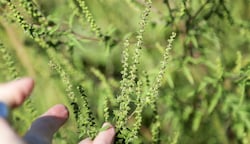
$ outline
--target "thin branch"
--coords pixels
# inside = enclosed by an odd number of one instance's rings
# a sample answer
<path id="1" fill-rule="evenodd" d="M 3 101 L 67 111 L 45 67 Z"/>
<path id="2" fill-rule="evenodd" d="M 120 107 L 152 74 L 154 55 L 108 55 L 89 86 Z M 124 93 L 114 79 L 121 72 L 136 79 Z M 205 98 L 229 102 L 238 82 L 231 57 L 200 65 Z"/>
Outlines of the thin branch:
<path id="1" fill-rule="evenodd" d="M 81 39 L 84 39 L 94 41 L 100 41 L 100 39 L 91 37 L 84 36 L 77 33 L 73 31 L 71 33 Z"/>
<path id="2" fill-rule="evenodd" d="M 205 7 L 211 0 L 207 0 L 197 11 L 192 18 L 194 20 Z"/>
<path id="3" fill-rule="evenodd" d="M 174 18 L 172 12 L 172 10 L 170 6 L 169 0 L 164 0 L 165 5 L 166 4 L 169 11 L 169 13 L 172 21 Z"/>
<path id="4" fill-rule="evenodd" d="M 192 16 L 188 9 L 187 10 L 187 5 L 185 1 L 183 1 L 184 7 L 185 7 L 185 11 L 190 19 L 191 17 L 192 19 Z"/>

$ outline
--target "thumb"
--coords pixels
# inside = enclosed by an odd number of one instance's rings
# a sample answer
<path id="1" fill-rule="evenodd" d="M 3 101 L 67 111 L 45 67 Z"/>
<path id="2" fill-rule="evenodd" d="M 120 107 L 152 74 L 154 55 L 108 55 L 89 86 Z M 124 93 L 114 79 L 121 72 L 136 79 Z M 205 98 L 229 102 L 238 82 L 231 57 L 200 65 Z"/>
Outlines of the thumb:
<path id="1" fill-rule="evenodd" d="M 65 123 L 68 118 L 69 113 L 68 112 L 67 108 L 63 105 L 59 104 L 57 105 L 56 105 L 51 108 L 45 113 L 36 120 L 33 123 L 30 129 L 26 134 L 24 137 L 25 141 L 26 141 L 30 144 L 50 144 L 52 140 L 54 133 Z"/>
<path id="2" fill-rule="evenodd" d="M 93 144 L 112 144 L 114 141 L 115 134 L 115 130 L 113 126 L 109 123 L 104 123 L 102 127 L 103 128 L 107 129 L 105 131 L 101 131 L 96 137 L 93 142 Z"/>
<path id="3" fill-rule="evenodd" d="M 102 127 L 102 129 L 106 129 L 103 131 L 99 132 L 99 133 L 95 138 L 93 141 L 89 138 L 87 138 L 78 143 L 81 144 L 113 144 L 115 135 L 115 131 L 114 127 L 110 124 L 108 123 L 104 123 Z"/>

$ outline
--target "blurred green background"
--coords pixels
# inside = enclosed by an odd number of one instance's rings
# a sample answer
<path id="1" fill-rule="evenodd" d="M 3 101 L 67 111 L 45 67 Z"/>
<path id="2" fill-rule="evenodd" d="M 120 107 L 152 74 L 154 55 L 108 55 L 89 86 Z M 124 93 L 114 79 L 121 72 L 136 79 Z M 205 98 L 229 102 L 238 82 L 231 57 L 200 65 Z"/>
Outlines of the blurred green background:
<path id="1" fill-rule="evenodd" d="M 250 108 L 249 104 L 250 98 L 250 0 L 239 0 L 235 1 L 229 0 L 153 0 L 148 23 L 144 36 L 144 41 L 138 73 L 143 74 L 146 70 L 152 82 L 158 71 L 164 50 L 171 32 L 177 32 L 177 37 L 174 42 L 168 69 L 163 80 L 163 85 L 160 89 L 158 104 L 158 110 L 161 117 L 161 143 L 168 143 L 179 133 L 178 144 L 233 144 L 250 143 Z M 33 0 L 50 22 L 49 29 L 60 35 L 47 40 L 52 43 L 54 49 L 70 62 L 73 68 L 69 75 L 74 85 L 80 84 L 84 86 L 92 110 L 97 119 L 97 123 L 100 127 L 103 122 L 103 94 L 107 91 L 107 87 L 93 72 L 93 68 L 101 72 L 105 77 L 113 95 L 117 95 L 119 91 L 119 82 L 121 78 L 121 54 L 125 37 L 131 34 L 130 45 L 136 44 L 136 33 L 139 27 L 140 16 L 145 6 L 143 0 L 84 0 L 103 35 L 104 39 L 97 36 L 92 31 L 87 19 L 76 14 L 76 8 L 71 6 L 73 1 L 61 0 Z M 64 86 L 57 73 L 48 66 L 49 58 L 44 49 L 24 32 L 21 26 L 17 23 L 13 14 L 3 0 L 1 0 L 0 39 L 13 57 L 17 68 L 21 76 L 29 76 L 35 79 L 36 85 L 31 98 L 39 115 L 51 106 L 58 103 L 69 105 Z M 76 125 L 72 116 L 67 124 L 55 135 L 55 143 L 77 143 Z M 150 143 L 150 132 L 147 126 L 151 119 L 145 110 L 143 114 L 143 123 L 140 136 L 143 143 Z M 3 61 L 4 56 L 0 55 L 0 82 L 10 80 L 8 71 Z M 29 23 L 36 25 L 35 21 L 21 8 L 19 0 L 14 0 L 13 3 Z M 29 118 L 28 123 L 19 128 L 20 133 L 24 133 L 31 121 Z M 17 113 L 26 113 L 24 108 Z"/>

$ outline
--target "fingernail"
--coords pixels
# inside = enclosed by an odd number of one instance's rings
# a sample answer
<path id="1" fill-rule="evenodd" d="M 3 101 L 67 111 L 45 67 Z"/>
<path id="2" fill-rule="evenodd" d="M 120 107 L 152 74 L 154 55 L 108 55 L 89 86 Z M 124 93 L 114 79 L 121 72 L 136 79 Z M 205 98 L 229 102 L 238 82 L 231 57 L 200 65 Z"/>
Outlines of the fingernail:
<path id="1" fill-rule="evenodd" d="M 106 123 L 103 124 L 101 130 L 100 128 L 100 132 L 105 131 L 113 127 L 112 126 L 112 125 L 106 122 Z"/>
<path id="2" fill-rule="evenodd" d="M 49 109 L 49 111 L 47 111 L 46 115 L 51 115 L 56 116 L 60 118 L 68 118 L 69 116 L 69 112 L 67 108 L 67 107 L 62 104 L 58 104 L 54 106 L 53 105 L 53 109 Z"/>
<path id="3" fill-rule="evenodd" d="M 102 125 L 102 129 L 104 127 L 112 127 L 112 125 L 110 123 L 106 122 Z"/>
<path id="4" fill-rule="evenodd" d="M 68 116 L 69 114 L 68 108 L 66 106 L 62 105 L 61 106 L 63 107 L 61 111 L 59 112 L 63 115 L 64 115 Z"/>

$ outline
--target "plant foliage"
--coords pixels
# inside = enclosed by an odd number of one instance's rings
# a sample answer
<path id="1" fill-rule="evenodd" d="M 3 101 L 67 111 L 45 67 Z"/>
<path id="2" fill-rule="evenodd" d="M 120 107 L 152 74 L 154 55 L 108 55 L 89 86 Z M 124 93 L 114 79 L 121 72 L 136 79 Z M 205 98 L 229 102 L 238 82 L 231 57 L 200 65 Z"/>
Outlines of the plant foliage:
<path id="1" fill-rule="evenodd" d="M 43 111 L 55 103 L 63 103 L 68 106 L 71 113 L 69 124 L 61 129 L 55 136 L 54 143 L 75 143 L 83 138 L 88 137 L 94 138 L 100 130 L 99 128 L 103 122 L 110 121 L 116 128 L 116 136 L 115 143 L 119 144 L 128 143 L 167 143 L 174 144 L 178 143 L 193 144 L 205 143 L 214 144 L 234 144 L 241 143 L 248 144 L 250 140 L 250 108 L 248 104 L 250 100 L 250 22 L 249 0 L 240 0 L 236 2 L 228 0 L 180 0 L 176 1 L 164 0 L 160 1 L 142 0 L 126 0 L 122 1 L 110 0 L 57 0 L 0 0 L 0 80 L 4 81 L 18 78 L 24 75 L 32 76 L 36 80 L 37 88 L 24 106 L 13 113 L 12 120 L 18 132 L 23 134 L 37 114 Z"/>

